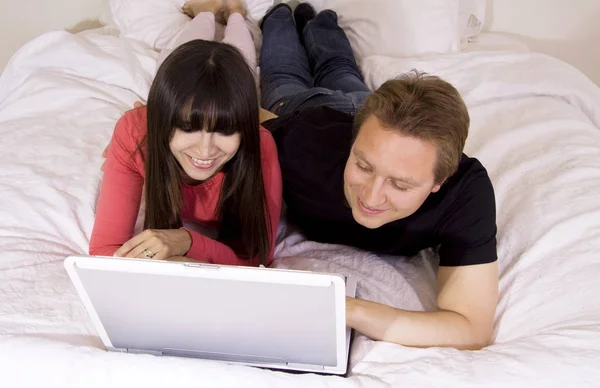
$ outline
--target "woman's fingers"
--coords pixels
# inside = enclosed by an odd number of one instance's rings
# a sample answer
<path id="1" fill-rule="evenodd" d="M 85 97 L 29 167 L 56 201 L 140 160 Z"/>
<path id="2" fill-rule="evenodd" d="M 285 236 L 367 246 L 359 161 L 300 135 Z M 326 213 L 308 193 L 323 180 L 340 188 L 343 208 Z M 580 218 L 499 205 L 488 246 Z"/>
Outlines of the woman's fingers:
<path id="1" fill-rule="evenodd" d="M 172 251 L 169 246 L 168 234 L 163 231 L 157 230 L 145 230 L 128 241 L 120 248 L 115 252 L 114 256 L 132 258 L 139 258 L 159 260 L 163 260 L 169 257 Z"/>
<path id="2" fill-rule="evenodd" d="M 140 244 L 130 251 L 126 257 L 131 258 L 145 258 L 149 259 L 154 258 L 145 255 L 148 253 L 152 256 L 156 253 L 156 252 L 147 248 L 148 244 L 145 242 Z"/>
<path id="3" fill-rule="evenodd" d="M 129 252 L 127 257 L 160 260 L 162 260 L 169 255 L 169 251 L 168 247 L 160 237 L 160 231 L 150 230 L 143 231 L 143 240 Z"/>
<path id="4" fill-rule="evenodd" d="M 134 249 L 140 245 L 146 239 L 147 235 L 147 231 L 143 231 L 143 232 L 135 236 L 123 244 L 124 245 L 115 252 L 114 256 L 121 257 L 136 257 L 130 255 Z"/>
<path id="5" fill-rule="evenodd" d="M 142 258 L 146 258 L 154 260 L 163 260 L 167 259 L 168 255 L 166 250 L 159 247 L 154 247 L 147 249 L 152 253 L 155 255 L 151 258 L 145 257 Z"/>

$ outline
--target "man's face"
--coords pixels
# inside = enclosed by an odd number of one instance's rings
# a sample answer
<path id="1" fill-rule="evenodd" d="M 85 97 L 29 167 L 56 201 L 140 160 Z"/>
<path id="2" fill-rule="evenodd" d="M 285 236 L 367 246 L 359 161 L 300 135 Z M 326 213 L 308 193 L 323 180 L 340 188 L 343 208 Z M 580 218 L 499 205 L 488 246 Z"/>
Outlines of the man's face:
<path id="1" fill-rule="evenodd" d="M 384 128 L 377 117 L 371 115 L 360 128 L 344 170 L 344 188 L 346 200 L 351 207 L 354 219 L 360 224 L 368 228 L 377 228 L 390 222 L 410 216 L 421 206 L 430 193 L 439 191 L 440 185 L 435 183 L 434 171 L 437 159 L 437 149 L 434 144 L 412 137 L 405 136 L 393 129 Z"/>

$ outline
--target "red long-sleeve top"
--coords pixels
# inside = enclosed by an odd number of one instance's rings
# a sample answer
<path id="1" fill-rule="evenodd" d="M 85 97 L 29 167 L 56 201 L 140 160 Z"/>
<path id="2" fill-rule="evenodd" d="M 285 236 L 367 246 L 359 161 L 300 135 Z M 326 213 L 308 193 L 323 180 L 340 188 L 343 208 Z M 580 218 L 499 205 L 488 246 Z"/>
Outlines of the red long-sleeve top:
<path id="1" fill-rule="evenodd" d="M 146 118 L 146 107 L 129 111 L 118 121 L 108 150 L 100 194 L 97 205 L 95 222 L 90 242 L 89 252 L 93 255 L 111 256 L 127 241 L 132 238 L 142 196 L 145 173 L 145 166 L 142 153 L 137 151 L 147 131 Z M 219 226 L 216 209 L 225 173 L 220 172 L 207 181 L 195 186 L 182 183 L 182 220 L 186 223 L 193 223 L 210 227 Z M 269 255 L 269 263 L 272 259 L 282 203 L 282 181 L 276 146 L 271 133 L 261 126 L 260 131 L 262 168 L 270 226 L 270 236 L 271 249 Z M 229 246 L 186 227 L 192 238 L 192 245 L 186 256 L 193 259 L 219 264 L 236 265 L 247 265 L 251 262 L 246 258 L 239 257 Z"/>

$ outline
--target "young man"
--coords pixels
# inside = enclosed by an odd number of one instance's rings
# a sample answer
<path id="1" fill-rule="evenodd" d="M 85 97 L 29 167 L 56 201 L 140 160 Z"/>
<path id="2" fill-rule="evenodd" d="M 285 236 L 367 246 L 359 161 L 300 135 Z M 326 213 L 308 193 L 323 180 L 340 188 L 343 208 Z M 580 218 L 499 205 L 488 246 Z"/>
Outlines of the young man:
<path id="1" fill-rule="evenodd" d="M 438 287 L 437 310 L 432 312 L 410 312 L 367 301 L 349 298 L 347 305 L 347 324 L 373 339 L 420 347 L 447 346 L 462 349 L 479 349 L 490 343 L 497 301 L 498 277 L 494 192 L 485 168 L 475 159 L 466 157 L 462 152 L 468 132 L 469 118 L 465 105 L 456 89 L 442 79 L 413 72 L 387 82 L 373 93 L 364 84 L 347 38 L 337 23 L 337 15 L 331 11 L 324 11 L 315 16 L 313 8 L 304 2 L 294 13 L 285 3 L 274 7 L 261 23 L 263 42 L 260 60 L 263 106 L 280 116 L 263 124 L 273 133 L 277 143 L 283 179 L 284 198 L 288 207 L 288 216 L 310 240 L 348 245 L 383 254 L 410 256 L 429 246 L 439 250 L 440 266 L 437 278 Z"/>

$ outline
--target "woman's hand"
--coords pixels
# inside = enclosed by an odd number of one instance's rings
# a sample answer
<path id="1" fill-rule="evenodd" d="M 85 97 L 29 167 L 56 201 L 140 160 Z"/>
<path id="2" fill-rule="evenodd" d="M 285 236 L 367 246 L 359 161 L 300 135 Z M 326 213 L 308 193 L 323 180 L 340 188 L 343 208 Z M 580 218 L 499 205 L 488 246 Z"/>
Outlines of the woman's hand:
<path id="1" fill-rule="evenodd" d="M 137 235 L 128 241 L 114 253 L 114 257 L 140 258 L 158 260 L 163 260 L 173 256 L 184 256 L 190 249 L 192 242 L 191 235 L 184 229 L 148 229 Z"/>

